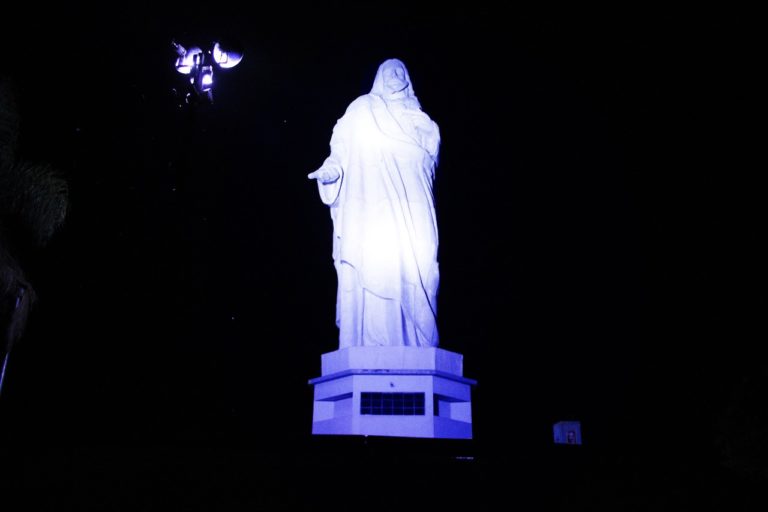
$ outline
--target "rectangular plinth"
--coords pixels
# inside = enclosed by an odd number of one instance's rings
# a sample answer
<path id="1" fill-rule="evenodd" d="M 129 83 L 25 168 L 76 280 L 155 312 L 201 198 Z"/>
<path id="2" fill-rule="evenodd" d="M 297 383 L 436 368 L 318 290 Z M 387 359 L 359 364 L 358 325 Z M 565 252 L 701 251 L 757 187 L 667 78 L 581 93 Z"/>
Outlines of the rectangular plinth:
<path id="1" fill-rule="evenodd" d="M 472 435 L 471 410 L 471 386 L 477 383 L 462 376 L 462 355 L 435 348 L 427 349 L 407 347 L 353 347 L 322 355 L 322 376 L 309 381 L 314 388 L 313 435 L 371 435 L 384 436 L 470 439 Z"/>
<path id="2" fill-rule="evenodd" d="M 462 376 L 463 372 L 463 355 L 437 348 L 393 347 L 350 347 L 321 355 L 321 374 L 324 376 L 351 369 L 394 370 L 432 370 Z"/>

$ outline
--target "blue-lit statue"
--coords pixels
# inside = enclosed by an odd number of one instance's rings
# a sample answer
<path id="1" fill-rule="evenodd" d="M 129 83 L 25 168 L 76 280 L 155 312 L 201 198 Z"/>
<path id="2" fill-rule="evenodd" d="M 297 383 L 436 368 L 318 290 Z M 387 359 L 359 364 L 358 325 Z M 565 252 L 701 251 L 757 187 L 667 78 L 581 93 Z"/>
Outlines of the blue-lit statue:
<path id="1" fill-rule="evenodd" d="M 436 298 L 439 281 L 439 269 L 437 260 L 438 236 L 433 194 L 433 182 L 440 142 L 439 127 L 422 111 L 405 66 L 399 59 L 389 59 L 379 66 L 371 92 L 355 99 L 335 125 L 330 143 L 331 153 L 322 166 L 307 177 L 317 180 L 321 199 L 329 206 L 333 223 L 333 257 L 338 279 L 336 322 L 340 332 L 340 348 L 355 346 L 393 346 L 436 347 L 439 341 L 436 323 Z"/>

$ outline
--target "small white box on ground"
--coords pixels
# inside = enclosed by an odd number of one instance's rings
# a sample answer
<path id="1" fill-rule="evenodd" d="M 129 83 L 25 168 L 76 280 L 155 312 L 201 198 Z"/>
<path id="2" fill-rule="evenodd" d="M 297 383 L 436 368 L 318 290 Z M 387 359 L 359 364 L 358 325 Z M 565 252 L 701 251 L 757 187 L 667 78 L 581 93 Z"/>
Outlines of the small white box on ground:
<path id="1" fill-rule="evenodd" d="M 554 442 L 557 444 L 582 445 L 580 422 L 578 421 L 562 421 L 554 424 L 553 428 L 554 434 Z"/>

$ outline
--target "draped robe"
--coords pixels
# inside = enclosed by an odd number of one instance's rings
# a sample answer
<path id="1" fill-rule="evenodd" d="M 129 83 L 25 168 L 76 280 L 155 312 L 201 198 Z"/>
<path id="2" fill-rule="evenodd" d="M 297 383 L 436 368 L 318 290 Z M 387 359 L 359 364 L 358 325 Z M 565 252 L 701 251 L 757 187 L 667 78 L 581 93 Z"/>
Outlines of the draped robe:
<path id="1" fill-rule="evenodd" d="M 398 100 L 388 99 L 381 92 L 379 75 L 372 92 L 353 101 L 335 125 L 330 143 L 331 153 L 321 168 L 335 169 L 341 177 L 332 183 L 318 182 L 321 200 L 329 206 L 333 224 L 333 257 L 338 279 L 336 322 L 339 329 L 340 348 L 352 346 L 400 346 L 435 347 L 439 342 L 436 321 L 436 300 L 439 282 L 439 269 L 437 260 L 438 236 L 433 194 L 433 182 L 440 141 L 438 126 L 422 111 L 410 85 L 406 97 Z"/>

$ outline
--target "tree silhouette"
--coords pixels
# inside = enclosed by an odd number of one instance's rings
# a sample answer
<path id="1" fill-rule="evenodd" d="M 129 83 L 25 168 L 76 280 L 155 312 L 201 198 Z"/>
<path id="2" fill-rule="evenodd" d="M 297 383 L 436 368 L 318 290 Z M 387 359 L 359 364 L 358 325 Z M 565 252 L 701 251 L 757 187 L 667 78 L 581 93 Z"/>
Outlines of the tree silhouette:
<path id="1" fill-rule="evenodd" d="M 20 124 L 16 100 L 11 81 L 0 77 L 0 357 L 0 392 L 9 354 L 13 346 L 22 336 L 35 296 L 34 289 L 27 280 L 15 254 L 21 244 L 26 243 L 38 248 L 44 247 L 63 223 L 67 212 L 68 198 L 67 182 L 57 170 L 48 164 L 33 163 L 20 159 L 17 154 Z"/>
<path id="2" fill-rule="evenodd" d="M 720 452 L 722 464 L 739 475 L 753 481 L 760 481 L 764 486 L 768 479 L 768 411 L 764 405 L 768 391 L 768 367 L 764 364 L 751 368 L 745 368 L 742 377 L 734 387 L 726 405 L 717 417 L 716 424 L 716 441 Z"/>

